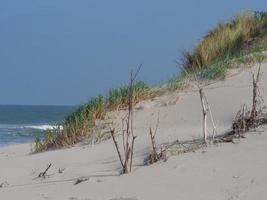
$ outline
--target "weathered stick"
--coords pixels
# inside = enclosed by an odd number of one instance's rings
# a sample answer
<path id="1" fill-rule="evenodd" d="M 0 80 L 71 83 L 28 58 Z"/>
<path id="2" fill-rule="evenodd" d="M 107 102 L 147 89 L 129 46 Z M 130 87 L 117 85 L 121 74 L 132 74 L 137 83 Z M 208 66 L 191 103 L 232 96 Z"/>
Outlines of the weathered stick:
<path id="1" fill-rule="evenodd" d="M 158 155 L 156 149 L 155 134 L 155 132 L 153 136 L 152 128 L 150 128 L 149 131 L 151 142 L 152 148 L 152 152 L 149 157 L 149 164 L 152 164 L 158 161 Z"/>
<path id="2" fill-rule="evenodd" d="M 256 79 L 254 73 L 253 75 L 253 97 L 252 106 L 251 113 L 250 117 L 252 121 L 255 120 L 255 119 L 257 115 L 257 106 L 259 102 L 258 101 L 258 93 L 259 89 L 258 88 L 258 83 L 260 78 L 260 74 L 261 64 L 260 62 L 259 67 L 257 73 Z"/>
<path id="3" fill-rule="evenodd" d="M 131 152 L 131 149 L 128 143 L 128 146 L 125 157 L 125 161 L 123 167 L 123 172 L 121 173 L 125 174 L 129 173 L 129 166 L 128 165 Z"/>
<path id="4" fill-rule="evenodd" d="M 74 184 L 75 185 L 77 185 L 81 183 L 89 180 L 89 178 L 87 177 L 83 177 L 85 178 L 78 178 Z"/>
<path id="5" fill-rule="evenodd" d="M 132 169 L 133 152 L 134 152 L 134 143 L 137 136 L 133 136 L 132 141 L 131 150 L 131 154 L 130 167 L 130 173 Z"/>
<path id="6" fill-rule="evenodd" d="M 124 159 L 123 161 L 122 156 L 119 150 L 119 146 L 115 138 L 114 133 L 114 128 L 111 132 L 112 138 L 116 148 L 120 161 L 122 168 L 122 173 L 125 174 L 131 172 L 132 168 L 133 159 L 134 145 L 136 137 L 134 134 L 133 127 L 133 116 L 134 92 L 133 84 L 140 70 L 141 66 L 141 64 L 138 69 L 134 75 L 132 70 L 130 76 L 130 78 L 128 90 L 128 112 L 126 117 L 122 119 L 122 142 L 124 153 Z M 124 130 L 124 122 L 126 125 L 126 130 Z"/>
<path id="7" fill-rule="evenodd" d="M 213 128 L 212 141 L 214 141 L 215 137 L 216 133 L 217 135 L 216 125 L 215 125 L 213 116 L 210 106 L 206 97 L 206 95 L 204 95 L 205 100 L 207 107 L 207 108 L 209 112 L 210 117 L 212 124 Z"/>
<path id="8" fill-rule="evenodd" d="M 149 134 L 150 132 L 150 137 L 152 146 L 153 154 L 156 155 L 157 154 L 156 149 L 155 139 L 155 135 L 153 135 L 152 130 L 150 127 L 150 131 Z"/>
<path id="9" fill-rule="evenodd" d="M 125 134 L 124 125 L 125 117 L 124 119 L 123 117 L 121 126 L 122 128 L 122 142 L 124 153 L 125 155 L 126 151 L 125 140 Z"/>
<path id="10" fill-rule="evenodd" d="M 41 177 L 45 177 L 47 173 L 47 172 L 52 165 L 52 164 L 51 162 L 44 172 L 42 172 L 38 175 L 39 179 Z"/>
<path id="11" fill-rule="evenodd" d="M 202 87 L 201 89 L 200 87 L 199 91 L 202 108 L 203 118 L 203 135 L 204 143 L 207 144 L 207 109 L 205 103 L 203 91 Z"/>
<path id="12" fill-rule="evenodd" d="M 111 132 L 111 135 L 116 148 L 118 156 L 119 156 L 119 159 L 122 166 L 123 168 L 124 163 L 123 165 L 122 157 L 120 152 L 119 147 L 114 135 L 115 133 L 115 129 L 113 129 L 109 132 Z"/>

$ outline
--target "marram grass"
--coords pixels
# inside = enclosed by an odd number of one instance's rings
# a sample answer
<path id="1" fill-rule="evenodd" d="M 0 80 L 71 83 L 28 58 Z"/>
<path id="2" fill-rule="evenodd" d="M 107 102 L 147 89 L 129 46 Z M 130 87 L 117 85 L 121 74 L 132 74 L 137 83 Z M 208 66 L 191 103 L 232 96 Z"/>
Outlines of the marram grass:
<path id="1" fill-rule="evenodd" d="M 37 138 L 35 142 L 35 147 L 34 151 L 37 152 L 45 151 L 51 149 L 66 147 L 75 144 L 79 142 L 83 139 L 91 134 L 97 120 L 104 119 L 107 111 L 122 109 L 126 108 L 128 103 L 129 87 L 123 85 L 123 87 L 111 89 L 105 97 L 100 95 L 91 99 L 88 103 L 82 105 L 74 112 L 70 114 L 64 119 L 63 124 L 63 130 L 58 129 L 47 131 L 43 139 Z M 155 93 L 144 81 L 138 81 L 133 84 L 133 100 L 134 104 L 135 104 L 142 100 L 147 99 L 152 97 Z"/>
<path id="2" fill-rule="evenodd" d="M 192 52 L 184 52 L 183 59 L 183 65 L 185 69 L 190 70 L 196 70 L 207 67 L 212 64 L 218 60 L 221 60 L 227 57 L 231 57 L 239 53 L 243 46 L 249 45 L 250 42 L 255 38 L 265 32 L 267 28 L 267 13 L 263 12 L 245 12 L 237 15 L 227 23 L 220 23 L 204 37 L 200 43 L 196 46 Z"/>

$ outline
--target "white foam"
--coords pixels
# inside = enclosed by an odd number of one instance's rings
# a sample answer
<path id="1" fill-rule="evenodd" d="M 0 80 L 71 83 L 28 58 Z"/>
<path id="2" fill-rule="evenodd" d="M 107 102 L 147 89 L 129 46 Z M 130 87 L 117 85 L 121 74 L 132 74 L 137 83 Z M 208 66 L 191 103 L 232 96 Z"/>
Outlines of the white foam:
<path id="1" fill-rule="evenodd" d="M 61 131 L 63 127 L 62 126 L 50 125 L 32 125 L 30 126 L 24 126 L 24 128 L 28 128 L 40 130 L 50 130 L 57 129 L 59 127 Z"/>

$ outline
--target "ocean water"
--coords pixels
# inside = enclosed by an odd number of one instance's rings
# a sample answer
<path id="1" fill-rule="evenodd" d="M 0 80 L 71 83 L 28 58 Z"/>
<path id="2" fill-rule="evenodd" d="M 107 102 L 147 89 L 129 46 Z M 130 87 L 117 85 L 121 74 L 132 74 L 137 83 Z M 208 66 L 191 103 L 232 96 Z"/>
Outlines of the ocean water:
<path id="1" fill-rule="evenodd" d="M 34 141 L 37 136 L 41 136 L 46 129 L 50 129 L 61 122 L 67 114 L 73 111 L 76 107 L 68 106 L 30 106 L 8 105 L 0 105 L 0 146 L 3 146 L 20 143 L 25 143 Z"/>

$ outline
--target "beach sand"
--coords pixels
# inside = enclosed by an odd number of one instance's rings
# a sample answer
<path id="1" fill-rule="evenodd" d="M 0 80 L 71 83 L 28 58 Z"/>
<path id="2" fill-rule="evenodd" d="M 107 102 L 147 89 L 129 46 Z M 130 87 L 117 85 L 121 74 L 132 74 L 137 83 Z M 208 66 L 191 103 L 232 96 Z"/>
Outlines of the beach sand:
<path id="1" fill-rule="evenodd" d="M 37 200 L 41 199 L 70 200 L 159 200 L 167 199 L 172 200 L 182 199 L 187 200 L 231 200 L 240 199 L 244 200 L 253 199 L 262 200 L 267 198 L 267 127 L 260 127 L 257 131 L 248 133 L 246 138 L 235 144 L 230 143 L 224 144 L 211 145 L 193 152 L 171 157 L 165 162 L 160 162 L 150 166 L 144 166 L 144 159 L 151 150 L 151 142 L 149 136 L 149 127 L 155 128 L 159 117 L 159 126 L 156 140 L 158 145 L 178 139 L 181 140 L 197 138 L 202 136 L 202 114 L 198 90 L 193 87 L 183 92 L 170 93 L 152 100 L 141 102 L 135 106 L 134 115 L 134 131 L 137 136 L 134 157 L 134 166 L 132 174 L 120 175 L 121 166 L 112 140 L 108 140 L 96 145 L 77 145 L 71 148 L 46 152 L 37 154 L 30 154 L 31 145 L 27 144 L 11 146 L 0 149 L 0 184 L 3 183 L 0 193 L 0 200 Z M 252 71 L 257 70 L 257 66 L 250 68 L 231 69 L 231 74 L 225 81 L 217 81 L 205 87 L 204 91 L 211 106 L 218 133 L 223 133 L 231 128 L 231 124 L 242 104 L 251 105 L 252 97 Z M 260 87 L 263 98 L 267 101 L 267 66 L 265 62 L 262 67 Z M 121 118 L 125 115 L 124 111 L 110 113 L 115 126 L 120 127 Z M 38 177 L 39 173 L 44 171 L 51 162 L 52 164 L 45 179 Z M 75 186 L 77 179 L 88 178 L 90 179 Z M 208 120 L 209 134 L 213 128 Z"/>

